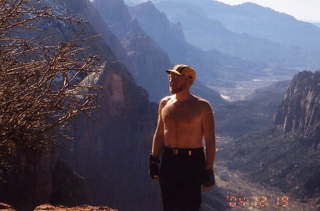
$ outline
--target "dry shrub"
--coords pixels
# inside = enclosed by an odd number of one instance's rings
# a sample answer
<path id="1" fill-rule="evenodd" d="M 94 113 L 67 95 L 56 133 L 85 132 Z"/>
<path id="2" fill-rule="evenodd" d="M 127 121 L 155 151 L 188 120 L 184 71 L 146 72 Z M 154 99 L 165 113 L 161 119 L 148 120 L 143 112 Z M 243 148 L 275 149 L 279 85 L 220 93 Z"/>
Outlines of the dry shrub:
<path id="1" fill-rule="evenodd" d="M 96 93 L 97 87 L 86 85 L 79 83 L 84 76 L 98 71 L 100 65 L 96 56 L 84 56 L 84 49 L 78 46 L 75 41 L 55 43 L 48 42 L 48 37 L 41 40 L 33 40 L 32 36 L 28 36 L 28 32 L 37 34 L 39 23 L 45 19 L 57 19 L 61 21 L 77 22 L 81 24 L 81 20 L 71 17 L 55 14 L 53 9 L 43 6 L 42 1 L 28 0 L 0 0 L 0 138 L 0 173 L 7 169 L 18 148 L 27 149 L 38 153 L 49 148 L 59 135 L 66 135 L 65 131 L 71 119 L 83 112 L 92 110 L 95 106 Z M 88 90 L 80 93 L 79 90 Z"/>

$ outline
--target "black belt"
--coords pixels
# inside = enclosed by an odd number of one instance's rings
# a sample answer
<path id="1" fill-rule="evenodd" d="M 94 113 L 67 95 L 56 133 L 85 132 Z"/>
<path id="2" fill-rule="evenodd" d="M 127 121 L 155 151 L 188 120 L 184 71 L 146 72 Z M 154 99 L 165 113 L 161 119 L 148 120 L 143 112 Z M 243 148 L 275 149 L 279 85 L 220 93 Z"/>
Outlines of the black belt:
<path id="1" fill-rule="evenodd" d="M 166 147 L 165 145 L 164 149 L 164 153 L 168 153 L 174 155 L 179 155 L 190 156 L 198 154 L 198 155 L 203 153 L 203 149 L 202 147 L 200 148 L 176 148 Z"/>

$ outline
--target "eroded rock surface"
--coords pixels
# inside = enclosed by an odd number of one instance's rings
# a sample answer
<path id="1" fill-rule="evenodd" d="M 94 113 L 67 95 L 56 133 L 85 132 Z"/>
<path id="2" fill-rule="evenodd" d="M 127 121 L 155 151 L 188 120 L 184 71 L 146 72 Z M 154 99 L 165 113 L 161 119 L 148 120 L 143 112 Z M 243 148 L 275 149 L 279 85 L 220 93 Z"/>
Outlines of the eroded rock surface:
<path id="1" fill-rule="evenodd" d="M 284 129 L 285 132 L 289 132 L 298 133 L 303 136 L 308 137 L 314 137 L 320 135 L 320 72 L 315 72 L 305 71 L 296 75 L 291 82 L 287 90 L 282 103 L 274 119 L 275 122 L 278 127 Z"/>

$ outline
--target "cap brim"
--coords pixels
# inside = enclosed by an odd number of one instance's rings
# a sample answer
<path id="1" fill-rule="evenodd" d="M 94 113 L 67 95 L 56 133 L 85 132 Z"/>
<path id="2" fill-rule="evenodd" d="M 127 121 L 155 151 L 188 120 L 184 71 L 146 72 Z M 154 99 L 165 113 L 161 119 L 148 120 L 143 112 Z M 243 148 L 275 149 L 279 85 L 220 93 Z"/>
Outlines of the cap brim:
<path id="1" fill-rule="evenodd" d="M 180 76 L 182 76 L 182 74 L 177 71 L 172 69 L 169 69 L 165 71 L 168 73 L 174 73 Z"/>

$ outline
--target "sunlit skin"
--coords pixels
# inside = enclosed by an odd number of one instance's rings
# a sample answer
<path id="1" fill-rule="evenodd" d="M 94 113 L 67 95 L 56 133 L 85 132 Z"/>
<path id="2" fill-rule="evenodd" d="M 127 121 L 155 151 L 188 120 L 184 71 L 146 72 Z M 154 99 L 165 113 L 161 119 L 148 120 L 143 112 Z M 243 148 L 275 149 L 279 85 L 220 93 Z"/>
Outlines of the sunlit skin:
<path id="1" fill-rule="evenodd" d="M 153 137 L 152 154 L 156 157 L 160 156 L 164 146 L 175 148 L 196 148 L 203 147 L 202 139 L 204 138 L 206 147 L 206 169 L 212 169 L 215 158 L 215 141 L 214 116 L 210 104 L 205 100 L 199 97 L 192 95 L 189 90 L 192 85 L 193 81 L 185 76 L 180 76 L 173 73 L 168 74 L 169 88 L 172 95 L 164 98 L 159 102 L 157 127 Z M 202 190 L 210 189 L 208 187 Z"/>

